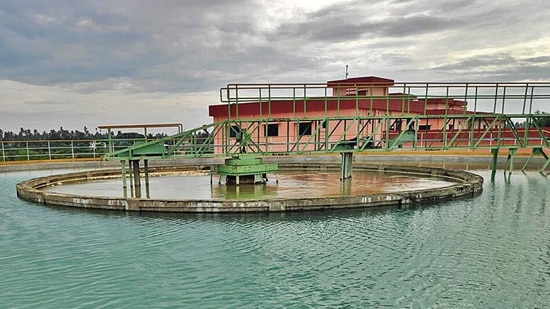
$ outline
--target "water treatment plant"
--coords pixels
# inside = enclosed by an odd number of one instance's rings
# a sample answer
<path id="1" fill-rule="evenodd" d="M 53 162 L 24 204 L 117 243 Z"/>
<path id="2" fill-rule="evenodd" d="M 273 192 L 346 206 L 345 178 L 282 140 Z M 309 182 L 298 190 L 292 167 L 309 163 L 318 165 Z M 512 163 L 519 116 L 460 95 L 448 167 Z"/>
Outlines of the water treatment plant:
<path id="1" fill-rule="evenodd" d="M 143 135 L 117 139 L 111 133 L 109 139 L 92 143 L 101 147 L 88 148 L 89 142 L 58 146 L 54 140 L 19 143 L 2 142 L 0 230 L 2 252 L 0 298 L 6 307 L 107 307 L 128 308 L 227 307 L 244 308 L 333 307 L 464 308 L 543 307 L 548 303 L 549 221 L 548 133 L 535 112 L 550 97 L 545 84 L 399 84 L 399 90 L 375 93 L 376 85 L 356 85 L 335 96 L 325 85 L 231 85 L 221 91 L 231 97 L 225 108 L 213 107 L 215 115 L 223 109 L 229 117 L 196 129 L 180 129 L 176 135 L 158 140 L 151 139 L 146 131 L 156 125 L 104 125 L 109 134 L 123 126 L 144 130 Z M 34 164 L 14 164 L 10 159 L 54 158 L 53 149 L 67 147 L 65 163 L 53 160 Z M 78 158 L 89 154 L 103 156 L 103 161 Z M 437 104 L 449 105 L 449 112 L 436 108 Z M 288 111 L 287 118 L 275 112 Z"/>
<path id="2" fill-rule="evenodd" d="M 397 167 L 366 159 L 360 163 L 356 158 L 365 153 L 464 149 L 469 150 L 486 150 L 492 156 L 491 171 L 496 173 L 500 150 L 508 150 L 505 167 L 509 176 L 514 168 L 514 159 L 518 151 L 530 151 L 530 156 L 524 163 L 522 171 L 538 156 L 539 171 L 544 173 L 550 161 L 545 149 L 550 145 L 549 133 L 541 124 L 540 117 L 550 116 L 532 112 L 550 98 L 550 85 L 543 83 L 449 83 L 397 83 L 390 79 L 368 76 L 310 84 L 231 84 L 219 90 L 222 104 L 209 106 L 213 124 L 185 130 L 180 124 L 178 133 L 161 139 L 150 139 L 146 131 L 163 124 L 125 125 L 104 125 L 99 127 L 109 132 L 104 160 L 119 162 L 119 171 L 96 171 L 35 179 L 19 184 L 16 189 L 19 198 L 43 204 L 131 211 L 204 212 L 271 212 L 370 207 L 389 205 L 402 207 L 409 204 L 474 195 L 482 190 L 483 178 L 467 172 L 424 167 Z M 176 199 L 167 199 L 160 195 L 151 197 L 150 179 L 159 169 L 150 167 L 150 162 L 178 159 L 194 159 L 190 163 L 163 170 L 164 174 L 184 169 L 208 170 L 211 191 L 239 192 L 249 185 L 257 195 L 243 200 L 238 194 L 197 196 L 197 190 Z M 446 186 L 418 189 L 372 192 L 357 190 L 362 182 L 359 172 L 392 173 L 414 175 L 448 181 Z M 49 188 L 82 181 L 112 178 L 118 174 L 122 196 L 96 196 L 61 193 Z M 335 172 L 340 176 L 330 184 L 301 183 L 300 187 L 312 187 L 317 191 L 299 196 L 272 193 L 289 191 L 284 186 L 297 187 L 294 179 L 279 183 L 279 169 L 303 172 L 311 169 L 316 173 Z M 112 137 L 116 129 L 143 129 L 141 138 L 118 140 Z M 335 185 L 343 189 L 332 195 L 322 194 Z M 325 164 L 314 161 L 321 156 L 329 156 L 331 161 Z M 522 128 L 514 125 L 519 119 L 524 119 Z M 216 189 L 214 183 L 225 189 Z M 182 192 L 188 186 L 181 184 Z"/>

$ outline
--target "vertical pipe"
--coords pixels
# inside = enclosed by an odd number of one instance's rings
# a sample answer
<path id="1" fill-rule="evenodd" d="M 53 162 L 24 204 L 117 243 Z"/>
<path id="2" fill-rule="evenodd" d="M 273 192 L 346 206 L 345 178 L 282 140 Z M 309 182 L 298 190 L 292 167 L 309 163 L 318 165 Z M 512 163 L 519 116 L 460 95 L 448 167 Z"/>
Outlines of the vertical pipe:
<path id="1" fill-rule="evenodd" d="M 493 148 L 491 149 L 492 157 L 492 175 L 493 177 L 496 172 L 497 168 L 498 156 L 499 148 Z"/>
<path id="2" fill-rule="evenodd" d="M 341 171 L 340 179 L 342 180 L 350 178 L 352 175 L 352 166 L 353 152 L 341 152 L 341 166 L 340 173 Z"/>
<path id="3" fill-rule="evenodd" d="M 148 161 L 146 158 L 144 161 L 144 173 L 145 179 L 146 193 L 146 197 L 149 198 L 150 198 L 150 193 L 149 176 Z"/>
<path id="4" fill-rule="evenodd" d="M 510 148 L 509 151 L 507 159 L 507 164 L 506 162 L 508 169 L 508 175 L 510 175 L 512 174 L 514 165 L 513 164 L 514 155 L 516 154 L 516 148 Z M 506 174 L 506 171 L 505 172 Z"/>
<path id="5" fill-rule="evenodd" d="M 126 177 L 127 177 L 126 173 L 126 169 L 125 160 L 121 160 L 121 172 L 123 187 L 123 195 L 126 199 L 127 195 L 127 181 Z"/>
<path id="6" fill-rule="evenodd" d="M 136 198 L 141 198 L 141 186 L 140 175 L 139 160 L 132 160 L 133 164 L 133 173 L 135 190 L 135 194 Z"/>
<path id="7" fill-rule="evenodd" d="M 210 184 L 212 188 L 213 180 L 213 175 L 215 171 L 215 167 L 214 166 L 210 166 Z"/>
<path id="8" fill-rule="evenodd" d="M 130 175 L 129 179 L 130 195 L 132 197 L 134 197 L 134 189 L 133 172 L 133 167 L 132 160 L 129 159 L 128 164 L 129 162 L 128 169 L 129 169 L 128 172 Z"/>

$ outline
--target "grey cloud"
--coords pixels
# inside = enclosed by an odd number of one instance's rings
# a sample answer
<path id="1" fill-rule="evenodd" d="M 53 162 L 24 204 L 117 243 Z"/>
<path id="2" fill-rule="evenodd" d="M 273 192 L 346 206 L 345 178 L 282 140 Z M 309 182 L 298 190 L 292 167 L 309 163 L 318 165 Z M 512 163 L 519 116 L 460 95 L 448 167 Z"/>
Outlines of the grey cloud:
<path id="1" fill-rule="evenodd" d="M 524 62 L 532 64 L 550 64 L 550 56 L 540 56 L 538 57 L 531 57 L 523 59 Z"/>
<path id="2" fill-rule="evenodd" d="M 445 15 L 428 15 L 424 13 L 413 14 L 409 11 L 407 15 L 397 14 L 391 10 L 387 12 L 380 12 L 385 14 L 376 14 L 376 10 L 383 9 L 373 4 L 362 2 L 351 2 L 344 5 L 336 4 L 308 15 L 301 21 L 282 25 L 272 36 L 273 39 L 298 37 L 313 41 L 319 41 L 327 43 L 336 43 L 361 39 L 384 38 L 401 38 L 411 35 L 419 35 L 446 30 L 455 26 L 457 21 Z M 382 20 L 380 16 L 385 16 Z"/>
<path id="3" fill-rule="evenodd" d="M 0 44 L 0 77 L 39 84 L 51 84 L 73 82 L 87 82 L 101 79 L 134 76 L 140 80 L 163 76 L 150 76 L 148 72 L 154 72 L 167 63 L 184 63 L 180 72 L 172 71 L 167 76 L 174 78 L 183 78 L 187 71 L 206 66 L 225 51 L 231 51 L 235 46 L 213 47 L 218 42 L 236 42 L 235 36 L 241 35 L 251 28 L 251 21 L 246 23 L 243 14 L 238 2 L 210 1 L 207 6 L 196 1 L 178 1 L 142 2 L 141 6 L 129 3 L 126 9 L 118 2 L 105 7 L 84 1 L 75 3 L 69 8 L 66 2 L 54 2 L 52 7 L 36 2 L 28 6 L 11 3 L 0 4 L 2 16 L 11 16 L 1 22 L 0 37 L 4 43 L 9 35 L 11 42 L 20 42 L 18 48 L 7 48 L 8 43 Z M 224 16 L 235 22 L 223 23 Z M 168 84 L 167 89 L 173 88 Z"/>
<path id="4" fill-rule="evenodd" d="M 440 70 L 468 70 L 490 66 L 499 65 L 508 65 L 519 62 L 515 58 L 508 54 L 502 53 L 493 54 L 482 56 L 471 57 L 457 62 L 436 66 L 435 69 Z"/>
<path id="5" fill-rule="evenodd" d="M 504 24 L 519 23 L 525 10 L 516 4 L 498 4 L 472 0 L 452 1 L 405 0 L 385 1 L 349 1 L 337 3 L 295 19 L 283 19 L 279 27 L 271 31 L 260 28 L 258 21 L 263 17 L 264 3 L 251 0 L 226 1 L 218 0 L 205 2 L 176 0 L 152 1 L 141 0 L 97 1 L 25 1 L 5 1 L 0 4 L 0 78 L 9 79 L 44 85 L 75 83 L 90 83 L 78 90 L 84 92 L 99 91 L 113 80 L 131 80 L 131 91 L 171 92 L 211 90 L 230 82 L 288 78 L 290 76 L 304 76 L 329 74 L 343 63 L 354 63 L 364 70 L 372 68 L 370 62 L 377 61 L 382 65 L 399 67 L 405 70 L 411 65 L 429 68 L 425 61 L 439 52 L 442 58 L 448 50 L 474 47 L 499 38 L 478 36 L 477 32 L 496 31 Z M 465 62 L 433 67 L 434 70 L 458 69 L 473 64 Z M 408 54 L 403 49 L 409 46 L 419 46 L 425 53 Z M 423 42 L 427 34 L 439 34 L 442 41 Z M 351 45 L 349 55 L 340 45 L 348 43 L 362 44 L 359 50 Z M 545 13 L 529 12 L 532 17 L 540 18 Z M 488 63 L 489 59 L 471 59 L 467 61 Z M 543 8 L 547 6 L 546 2 L 534 1 Z M 530 33 L 522 28 L 521 35 L 526 37 Z M 335 49 L 341 49 L 337 56 L 331 52 Z"/>
<path id="6" fill-rule="evenodd" d="M 374 26 L 381 28 L 380 34 L 383 36 L 387 36 L 399 38 L 400 37 L 421 35 L 427 33 L 431 33 L 445 30 L 449 28 L 453 28 L 457 21 L 452 19 L 422 15 L 416 15 L 408 17 L 400 18 L 387 21 Z"/>
<path id="7" fill-rule="evenodd" d="M 22 104 L 32 106 L 63 106 L 68 104 L 66 102 L 52 101 L 25 101 L 27 102 L 22 102 Z"/>
<path id="8" fill-rule="evenodd" d="M 475 78 L 479 78 L 489 81 L 501 81 L 534 80 L 541 80 L 548 79 L 548 72 L 550 72 L 550 57 L 546 56 L 541 57 L 521 58 L 517 58 L 509 54 L 503 53 L 498 53 L 481 56 L 471 57 L 457 62 L 434 67 L 433 69 L 441 72 L 445 72 L 457 74 L 461 76 L 467 76 L 471 80 Z"/>

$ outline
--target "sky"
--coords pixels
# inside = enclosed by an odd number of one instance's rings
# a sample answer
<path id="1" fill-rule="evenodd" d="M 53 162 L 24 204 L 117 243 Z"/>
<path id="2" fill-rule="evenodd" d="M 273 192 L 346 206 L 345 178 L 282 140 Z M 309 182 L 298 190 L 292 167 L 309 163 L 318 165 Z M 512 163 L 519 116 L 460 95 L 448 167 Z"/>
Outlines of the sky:
<path id="1" fill-rule="evenodd" d="M 205 0 L 201 1 L 179 0 L 1 0 L 0 5 L 0 129 L 17 132 L 22 128 L 48 131 L 52 129 L 83 130 L 84 125 L 92 133 L 99 125 L 153 123 L 182 123 L 187 129 L 212 122 L 208 114 L 208 104 L 220 104 L 219 89 L 231 83 L 275 83 L 279 82 L 314 83 L 344 78 L 347 64 L 350 77 L 375 75 L 401 82 L 455 81 L 466 82 L 493 81 L 550 81 L 550 0 L 496 1 L 474 0 L 370 0 L 329 1 L 325 0 Z"/>

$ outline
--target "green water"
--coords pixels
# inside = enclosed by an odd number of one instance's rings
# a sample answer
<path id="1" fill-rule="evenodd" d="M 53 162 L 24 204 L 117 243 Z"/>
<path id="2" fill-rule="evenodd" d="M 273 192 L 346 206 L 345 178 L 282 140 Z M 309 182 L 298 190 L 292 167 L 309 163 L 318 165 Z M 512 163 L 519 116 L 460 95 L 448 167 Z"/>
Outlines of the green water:
<path id="1" fill-rule="evenodd" d="M 51 173 L 51 171 L 0 173 L 0 308 L 369 308 L 545 308 L 550 301 L 550 208 L 549 178 L 534 172 L 514 174 L 508 184 L 500 172 L 492 183 L 489 171 L 476 171 L 486 178 L 483 193 L 476 197 L 405 210 L 389 210 L 259 215 L 145 215 L 88 211 L 35 205 L 16 199 L 14 186 L 18 181 Z"/>

